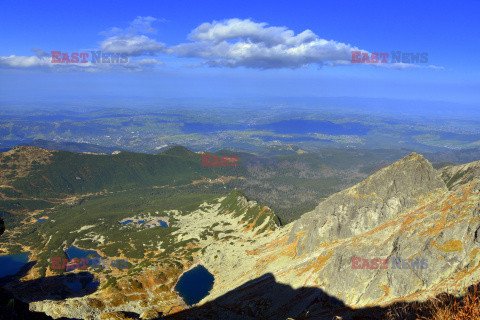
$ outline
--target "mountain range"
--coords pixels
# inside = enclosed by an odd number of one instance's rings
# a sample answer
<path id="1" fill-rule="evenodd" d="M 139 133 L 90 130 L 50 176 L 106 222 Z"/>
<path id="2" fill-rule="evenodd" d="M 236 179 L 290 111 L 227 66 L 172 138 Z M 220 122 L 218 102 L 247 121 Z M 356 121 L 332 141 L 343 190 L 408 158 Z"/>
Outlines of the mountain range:
<path id="1" fill-rule="evenodd" d="M 107 155 L 78 154 L 62 151 L 50 151 L 34 147 L 19 147 L 1 155 L 2 210 L 7 229 L 0 239 L 2 253 L 30 252 L 30 266 L 5 286 L 18 300 L 29 303 L 30 310 L 44 313 L 54 318 L 111 319 L 129 319 L 139 315 L 144 319 L 323 319 L 382 319 L 393 304 L 421 301 L 444 292 L 462 295 L 465 289 L 480 281 L 480 161 L 459 165 L 448 165 L 437 169 L 421 154 L 411 153 L 341 191 L 319 200 L 314 208 L 294 221 L 283 225 L 273 210 L 257 201 L 252 201 L 238 189 L 223 189 L 225 179 L 248 179 L 248 167 L 202 167 L 200 155 L 179 146 L 154 155 L 123 152 Z M 95 270 L 60 272 L 51 268 L 51 258 L 72 246 L 95 250 L 105 257 L 125 259 L 130 264 L 128 270 Z M 187 305 L 174 287 L 181 275 L 199 265 L 203 266 L 216 278 L 210 293 L 194 306 Z M 121 225 L 125 219 L 160 219 L 168 221 L 167 228 L 146 228 Z M 95 280 L 96 289 L 85 285 L 75 293 L 61 285 L 63 279 L 76 278 Z M 47 221 L 37 223 L 40 217 Z"/>

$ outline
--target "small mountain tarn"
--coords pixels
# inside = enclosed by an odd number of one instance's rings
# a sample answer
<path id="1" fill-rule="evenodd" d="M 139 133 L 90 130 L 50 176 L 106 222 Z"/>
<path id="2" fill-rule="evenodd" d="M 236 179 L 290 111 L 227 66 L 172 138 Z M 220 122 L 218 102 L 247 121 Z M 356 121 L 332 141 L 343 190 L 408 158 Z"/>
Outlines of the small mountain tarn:
<path id="1" fill-rule="evenodd" d="M 28 259 L 29 254 L 27 253 L 20 253 L 22 254 L 8 255 L 0 256 L 0 278 L 16 274 L 22 267 L 28 263 Z"/>
<path id="2" fill-rule="evenodd" d="M 175 288 L 183 299 L 188 305 L 193 305 L 199 302 L 208 295 L 213 286 L 214 282 L 214 276 L 203 266 L 199 265 L 183 274 L 180 278 Z"/>
<path id="3" fill-rule="evenodd" d="M 78 248 L 72 245 L 65 252 L 69 260 L 71 260 L 75 258 L 87 258 L 91 256 L 97 257 L 101 257 L 100 256 L 97 251 L 93 250 L 87 250 Z"/>

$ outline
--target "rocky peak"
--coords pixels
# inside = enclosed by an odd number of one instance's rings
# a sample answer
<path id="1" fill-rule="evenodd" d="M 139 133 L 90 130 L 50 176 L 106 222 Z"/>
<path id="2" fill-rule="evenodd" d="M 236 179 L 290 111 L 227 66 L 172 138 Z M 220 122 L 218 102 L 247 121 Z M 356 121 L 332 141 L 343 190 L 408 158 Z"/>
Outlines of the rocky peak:
<path id="1" fill-rule="evenodd" d="M 445 186 L 438 172 L 433 167 L 430 162 L 421 155 L 414 152 L 401 159 L 386 168 L 380 170 L 362 182 L 352 188 L 356 192 L 360 195 L 369 196 L 367 195 L 375 194 L 382 199 L 389 198 L 397 194 L 408 200 L 406 196 L 409 195 L 413 197 L 430 191 L 433 189 Z"/>
<path id="2" fill-rule="evenodd" d="M 294 225 L 288 241 L 292 242 L 301 233 L 297 250 L 297 254 L 302 254 L 306 252 L 312 252 L 319 243 L 326 241 L 333 241 L 353 236 L 368 231 L 417 203 L 418 197 L 429 193 L 438 188 L 447 189 L 439 174 L 423 156 L 417 153 L 412 153 L 397 161 L 389 166 L 380 170 L 360 183 L 348 189 L 333 195 L 321 203 L 311 212 L 304 214 Z"/>
<path id="3" fill-rule="evenodd" d="M 441 175 L 446 184 L 449 189 L 454 189 L 459 186 L 469 183 L 475 183 L 475 189 L 480 191 L 480 161 L 476 161 L 469 163 L 460 165 L 452 166 L 448 166 L 441 169 Z"/>

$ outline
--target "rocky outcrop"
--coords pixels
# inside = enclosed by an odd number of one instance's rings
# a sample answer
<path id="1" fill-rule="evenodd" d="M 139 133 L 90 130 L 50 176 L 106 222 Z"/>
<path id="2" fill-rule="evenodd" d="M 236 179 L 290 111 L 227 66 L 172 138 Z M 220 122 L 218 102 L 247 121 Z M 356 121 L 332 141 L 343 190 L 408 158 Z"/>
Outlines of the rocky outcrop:
<path id="1" fill-rule="evenodd" d="M 444 168 L 440 171 L 442 177 L 446 184 L 449 189 L 453 189 L 457 187 L 465 184 L 469 182 L 473 181 L 480 176 L 480 161 L 470 163 L 461 165 L 453 166 L 448 166 Z M 480 185 L 478 184 L 474 187 L 478 190 L 480 190 Z"/>
<path id="2" fill-rule="evenodd" d="M 297 248 L 297 255 L 313 252 L 318 245 L 323 242 L 330 242 L 360 234 L 370 230 L 417 203 L 420 196 L 425 195 L 438 188 L 445 189 L 445 185 L 439 174 L 423 156 L 416 153 L 413 153 L 381 170 L 362 182 L 353 187 L 332 196 L 318 205 L 316 209 L 304 215 L 295 223 L 288 242 L 291 243 L 301 234 Z"/>
<path id="3" fill-rule="evenodd" d="M 213 318 L 205 310 L 218 310 L 234 319 L 254 319 L 258 316 L 268 319 L 278 319 L 287 316 L 297 318 L 307 314 L 314 319 L 330 319 L 340 316 L 346 319 L 351 317 L 355 309 L 373 305 L 384 306 L 399 300 L 422 300 L 430 296 L 456 288 L 459 295 L 462 289 L 480 280 L 480 193 L 478 189 L 480 174 L 472 169 L 475 164 L 452 167 L 448 169 L 453 176 L 459 172 L 468 171 L 449 191 L 440 177 L 441 171 L 434 170 L 428 161 L 418 154 L 412 154 L 382 170 L 360 184 L 331 197 L 295 223 L 286 226 L 251 244 L 245 255 L 240 249 L 223 255 L 222 265 L 214 264 L 210 259 L 208 249 L 200 259 L 216 274 L 216 282 L 209 296 L 203 302 L 205 307 L 200 306 L 184 315 L 194 315 L 199 319 Z M 282 301 L 283 309 L 275 304 L 276 299 L 265 292 L 278 292 L 284 283 L 290 286 L 288 301 Z M 276 282 L 266 283 L 261 280 L 264 274 L 271 274 Z M 228 271 L 224 270 L 223 266 L 229 266 Z M 217 248 L 226 252 L 227 248 Z"/>

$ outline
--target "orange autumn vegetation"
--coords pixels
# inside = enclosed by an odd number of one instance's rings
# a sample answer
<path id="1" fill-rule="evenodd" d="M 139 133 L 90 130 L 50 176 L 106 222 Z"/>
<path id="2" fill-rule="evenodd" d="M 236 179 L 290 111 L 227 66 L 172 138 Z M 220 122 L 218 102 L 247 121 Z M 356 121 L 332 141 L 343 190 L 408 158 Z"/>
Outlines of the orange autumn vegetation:
<path id="1" fill-rule="evenodd" d="M 388 310 L 386 319 L 389 320 L 412 319 L 419 320 L 467 320 L 480 319 L 480 283 L 471 287 L 463 297 L 455 297 L 454 295 L 443 293 L 424 302 L 417 302 L 399 307 L 392 307 Z"/>

